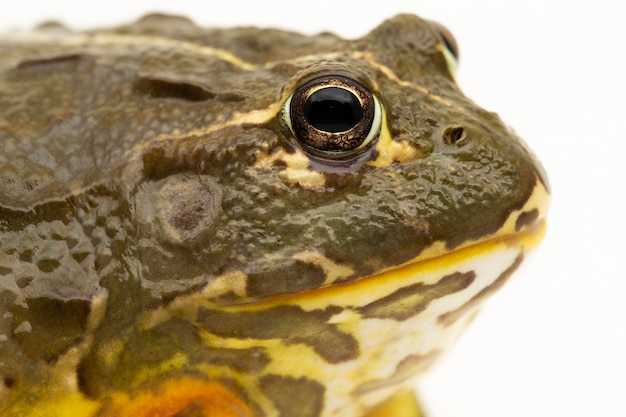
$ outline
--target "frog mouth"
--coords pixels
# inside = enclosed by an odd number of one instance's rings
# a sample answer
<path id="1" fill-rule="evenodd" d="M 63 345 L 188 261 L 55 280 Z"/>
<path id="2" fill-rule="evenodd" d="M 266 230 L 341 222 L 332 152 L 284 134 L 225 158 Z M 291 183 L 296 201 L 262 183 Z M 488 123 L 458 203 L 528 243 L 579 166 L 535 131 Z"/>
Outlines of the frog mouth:
<path id="1" fill-rule="evenodd" d="M 514 259 L 525 256 L 541 243 L 546 231 L 546 215 L 550 200 L 547 188 L 541 181 L 537 181 L 536 185 L 523 205 L 510 213 L 497 229 L 483 236 L 457 243 L 451 247 L 450 242 L 436 241 L 425 248 L 415 257 L 400 264 L 390 265 L 370 275 L 357 276 L 345 281 L 328 282 L 319 287 L 293 293 L 276 295 L 257 300 L 251 303 L 268 304 L 279 304 L 304 299 L 329 298 L 328 304 L 343 305 L 341 297 L 351 298 L 348 293 L 360 293 L 369 294 L 372 302 L 386 292 L 391 282 L 397 288 L 413 284 L 432 282 L 437 277 L 443 277 L 447 273 L 489 268 L 489 262 L 495 263 L 491 269 L 497 269 L 496 262 L 510 262 L 501 269 L 510 267 Z M 341 265 L 330 263 L 324 266 L 327 276 L 346 276 L 345 272 L 340 271 Z M 315 261 L 313 257 L 302 261 Z M 372 288 L 378 288 L 379 281 L 383 286 L 376 290 Z M 313 303 L 321 307 L 323 303 Z"/>
<path id="2" fill-rule="evenodd" d="M 550 199 L 546 187 L 542 182 L 538 181 L 529 197 L 520 209 L 512 211 L 506 220 L 494 231 L 484 236 L 454 244 L 450 249 L 449 242 L 441 241 L 435 242 L 425 249 L 416 257 L 403 264 L 389 269 L 398 269 L 408 265 L 416 265 L 434 259 L 442 260 L 449 256 L 454 257 L 459 252 L 470 250 L 476 257 L 478 252 L 485 251 L 495 244 L 506 242 L 510 246 L 521 245 L 525 246 L 530 250 L 537 246 L 542 241 L 546 227 L 546 214 Z"/>
<path id="3" fill-rule="evenodd" d="M 504 271 L 511 267 L 510 273 L 520 265 L 525 256 L 540 244 L 546 234 L 546 220 L 538 218 L 519 232 L 499 235 L 441 253 L 440 249 L 428 253 L 424 253 L 412 260 L 400 265 L 388 268 L 375 274 L 344 283 L 310 290 L 299 293 L 281 295 L 263 300 L 262 303 L 280 304 L 288 302 L 304 302 L 308 299 L 311 304 L 321 306 L 325 303 L 342 305 L 342 299 L 354 300 L 353 294 L 363 294 L 373 302 L 377 302 L 381 295 L 413 285 L 433 283 L 441 278 L 456 272 L 473 271 L 485 270 Z M 359 305 L 367 301 L 361 300 Z M 326 300 L 318 302 L 314 300 Z"/>

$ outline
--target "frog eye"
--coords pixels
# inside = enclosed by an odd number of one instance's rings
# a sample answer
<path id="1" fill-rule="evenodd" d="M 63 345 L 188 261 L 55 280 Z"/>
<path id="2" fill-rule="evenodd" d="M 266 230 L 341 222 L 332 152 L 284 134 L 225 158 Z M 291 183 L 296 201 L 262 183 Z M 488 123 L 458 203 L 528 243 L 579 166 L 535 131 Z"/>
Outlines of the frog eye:
<path id="1" fill-rule="evenodd" d="M 432 22 L 435 28 L 444 47 L 443 52 L 449 67 L 452 74 L 455 74 L 458 66 L 459 58 L 459 48 L 455 38 L 449 30 L 444 26 L 437 22 Z"/>
<path id="2" fill-rule="evenodd" d="M 312 79 L 296 89 L 286 101 L 283 108 L 283 118 L 297 141 L 306 149 L 322 157 L 343 158 L 363 152 L 378 134 L 382 123 L 382 109 L 379 100 L 362 84 L 348 77 L 332 75 Z"/>

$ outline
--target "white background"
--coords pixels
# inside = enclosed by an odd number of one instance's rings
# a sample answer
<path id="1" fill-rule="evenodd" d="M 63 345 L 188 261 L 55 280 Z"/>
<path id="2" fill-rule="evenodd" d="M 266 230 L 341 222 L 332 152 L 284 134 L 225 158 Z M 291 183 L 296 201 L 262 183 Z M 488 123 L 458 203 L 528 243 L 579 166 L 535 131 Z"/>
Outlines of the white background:
<path id="1" fill-rule="evenodd" d="M 445 24 L 455 34 L 462 50 L 458 81 L 465 93 L 485 108 L 498 112 L 529 144 L 543 162 L 550 177 L 553 195 L 547 239 L 528 264 L 488 305 L 447 360 L 420 385 L 432 417 L 539 417 L 626 416 L 626 267 L 626 222 L 624 214 L 626 139 L 625 29 L 623 8 L 618 1 L 600 0 L 591 2 L 542 0 L 505 1 L 359 1 L 321 0 L 305 2 L 179 1 L 20 1 L 4 2 L 0 15 L 0 30 L 27 28 L 45 19 L 56 18 L 77 29 L 132 20 L 148 11 L 161 10 L 187 15 L 200 24 L 215 26 L 248 25 L 278 26 L 308 33 L 329 30 L 351 38 L 362 35 L 385 18 L 400 12 L 412 12 Z"/>

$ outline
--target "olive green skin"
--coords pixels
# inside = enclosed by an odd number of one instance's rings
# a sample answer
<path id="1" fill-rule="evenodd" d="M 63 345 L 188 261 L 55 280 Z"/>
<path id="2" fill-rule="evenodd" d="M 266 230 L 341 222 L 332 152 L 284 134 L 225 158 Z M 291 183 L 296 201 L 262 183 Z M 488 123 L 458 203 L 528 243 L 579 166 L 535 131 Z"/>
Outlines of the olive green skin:
<path id="1" fill-rule="evenodd" d="M 341 281 L 350 281 L 411 260 L 436 241 L 444 242 L 448 249 L 494 234 L 513 211 L 523 207 L 537 181 L 546 182 L 541 168 L 522 142 L 496 117 L 463 96 L 450 73 L 437 33 L 429 22 L 405 14 L 389 20 L 359 40 L 344 40 L 328 33 L 310 37 L 282 31 L 251 28 L 207 31 L 184 19 L 153 16 L 136 23 L 97 33 L 146 35 L 182 40 L 222 49 L 257 67 L 247 71 L 219 58 L 180 49 L 142 48 L 138 51 L 101 45 L 79 46 L 0 41 L 0 335 L 8 335 L 0 344 L 0 375 L 8 387 L 37 380 L 37 373 L 95 330 L 95 344 L 131 332 L 140 313 L 202 288 L 213 277 L 241 270 L 248 277 L 244 296 L 234 291 L 219 295 L 220 303 L 236 303 L 320 287 L 326 282 L 323 269 L 291 257 L 298 252 L 314 251 L 354 271 Z M 347 52 L 369 53 L 400 80 L 419 86 L 430 94 L 420 93 L 350 54 L 340 55 L 333 65 L 355 67 L 382 102 L 392 140 L 409 142 L 419 156 L 409 161 L 393 161 L 383 168 L 369 163 L 377 158 L 375 147 L 354 158 L 336 163 L 313 157 L 309 169 L 323 174 L 326 182 L 320 187 L 288 183 L 279 174 L 287 167 L 280 161 L 258 169 L 259 161 L 283 150 L 288 154 L 301 149 L 278 113 L 262 123 L 236 123 L 198 135 L 195 131 L 280 102 L 316 64 L 296 57 Z M 124 384 L 104 374 L 84 382 L 92 394 L 108 384 Z M 106 306 L 96 325 L 90 323 L 94 299 L 105 299 Z M 448 140 L 450 128 L 463 127 L 466 136 L 456 144 Z M 200 194 L 198 216 L 185 207 Z M 188 190 L 177 193 L 176 183 L 190 182 Z M 180 219 L 163 227 L 163 216 L 173 219 Z"/>

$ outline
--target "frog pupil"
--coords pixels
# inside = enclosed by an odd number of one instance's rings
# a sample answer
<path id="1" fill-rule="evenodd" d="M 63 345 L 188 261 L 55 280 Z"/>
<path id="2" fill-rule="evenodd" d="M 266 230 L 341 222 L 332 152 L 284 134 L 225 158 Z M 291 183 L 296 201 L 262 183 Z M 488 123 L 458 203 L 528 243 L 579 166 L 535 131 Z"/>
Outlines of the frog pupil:
<path id="1" fill-rule="evenodd" d="M 358 99 L 354 94 L 347 90 L 339 87 L 327 87 L 318 90 L 310 95 L 304 104 L 304 115 L 309 123 L 318 130 L 333 133 L 348 131 L 360 122 L 363 117 L 363 109 Z"/>

